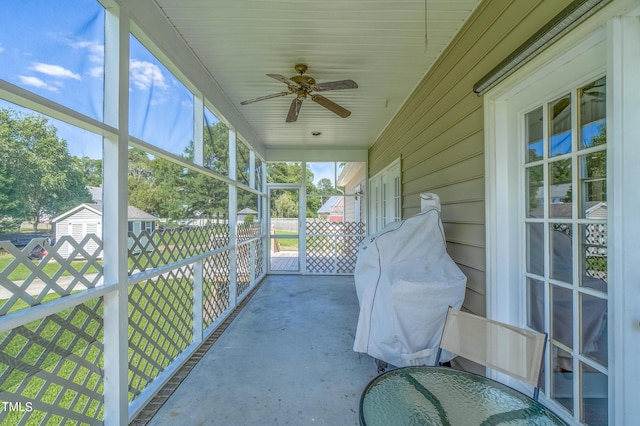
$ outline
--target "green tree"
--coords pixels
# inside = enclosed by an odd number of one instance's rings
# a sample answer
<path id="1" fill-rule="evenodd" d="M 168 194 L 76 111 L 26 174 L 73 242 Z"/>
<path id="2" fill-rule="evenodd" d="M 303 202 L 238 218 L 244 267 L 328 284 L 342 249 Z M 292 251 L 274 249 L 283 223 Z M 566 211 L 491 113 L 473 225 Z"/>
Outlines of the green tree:
<path id="1" fill-rule="evenodd" d="M 189 209 L 192 216 L 211 218 L 228 214 L 228 184 L 220 180 L 203 175 L 201 173 L 189 171 L 185 177 L 184 188 L 184 193 L 189 195 Z M 204 152 L 203 165 L 216 172 L 227 176 L 229 172 L 228 158 L 229 134 L 228 127 L 221 121 L 213 125 L 206 126 L 204 133 Z M 194 145 L 192 140 L 185 150 L 184 156 L 190 161 L 194 161 Z M 243 194 L 238 194 L 238 205 Z"/>
<path id="2" fill-rule="evenodd" d="M 72 159 L 73 167 L 81 173 L 84 185 L 87 186 L 92 186 L 96 187 L 101 186 L 102 182 L 103 166 L 102 159 L 93 159 L 87 156 L 79 157 L 74 156 Z"/>
<path id="3" fill-rule="evenodd" d="M 59 138 L 55 127 L 49 124 L 47 118 L 37 115 L 24 115 L 3 108 L 0 112 L 0 135 L 3 154 L 2 161 L 0 184 L 7 186 L 5 194 L 7 205 L 6 212 L 2 212 L 4 218 L 10 211 L 14 219 L 29 219 L 36 230 L 45 217 L 53 217 L 65 210 L 73 207 L 79 203 L 91 201 L 91 196 L 82 183 L 82 174 L 74 165 L 65 140 Z"/>
<path id="4" fill-rule="evenodd" d="M 298 217 L 298 204 L 297 200 L 292 199 L 290 195 L 290 191 L 284 190 L 275 198 L 272 204 L 272 216 L 282 218 L 294 218 Z"/>
<path id="5" fill-rule="evenodd" d="M 17 175 L 15 171 L 19 161 L 19 146 L 13 137 L 15 123 L 8 109 L 0 109 L 0 232 L 7 232 L 14 231 L 19 225 L 21 221 L 20 214 L 21 203 L 16 182 Z"/>
<path id="6" fill-rule="evenodd" d="M 155 186 L 152 177 L 151 163 L 152 159 L 142 150 L 135 148 L 128 149 L 128 204 L 134 206 L 152 214 L 160 216 L 159 211 L 159 204 Z"/>

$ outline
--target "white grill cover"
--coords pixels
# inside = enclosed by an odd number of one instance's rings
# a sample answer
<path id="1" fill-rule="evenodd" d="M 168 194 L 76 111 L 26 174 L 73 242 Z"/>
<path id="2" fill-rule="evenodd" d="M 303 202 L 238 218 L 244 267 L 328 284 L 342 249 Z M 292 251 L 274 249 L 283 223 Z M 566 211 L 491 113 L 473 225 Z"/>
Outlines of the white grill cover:
<path id="1" fill-rule="evenodd" d="M 440 202 L 436 194 L 421 194 L 422 208 L 421 213 L 402 221 L 391 224 L 378 233 L 365 239 L 359 247 L 354 278 L 360 306 L 360 311 L 353 351 L 365 353 L 395 366 L 430 365 L 434 363 L 449 305 L 458 310 L 463 302 L 466 285 L 466 277 L 446 252 L 446 243 L 440 217 Z M 441 362 L 449 360 L 451 355 L 443 352 Z"/>

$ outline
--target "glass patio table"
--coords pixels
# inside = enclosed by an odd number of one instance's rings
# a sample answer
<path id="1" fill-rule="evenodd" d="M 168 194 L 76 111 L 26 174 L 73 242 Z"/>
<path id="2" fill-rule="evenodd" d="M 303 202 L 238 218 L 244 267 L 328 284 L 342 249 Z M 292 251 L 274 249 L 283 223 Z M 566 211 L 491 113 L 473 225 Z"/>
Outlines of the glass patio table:
<path id="1" fill-rule="evenodd" d="M 377 425 L 496 425 L 500 424 L 517 425 L 567 425 L 564 421 L 540 403 L 516 390 L 493 380 L 471 373 L 443 367 L 431 367 L 421 366 L 399 368 L 378 376 L 367 385 L 360 400 L 360 421 L 362 425 L 372 426 Z"/>

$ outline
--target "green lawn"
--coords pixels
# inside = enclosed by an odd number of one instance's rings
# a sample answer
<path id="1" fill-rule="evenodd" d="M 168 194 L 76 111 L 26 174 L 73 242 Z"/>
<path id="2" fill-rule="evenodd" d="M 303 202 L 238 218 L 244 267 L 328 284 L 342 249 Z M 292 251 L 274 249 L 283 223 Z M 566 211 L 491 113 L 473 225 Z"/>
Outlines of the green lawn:
<path id="1" fill-rule="evenodd" d="M 290 239 L 286 238 L 278 238 L 277 241 L 282 251 L 298 251 L 298 238 L 292 238 Z M 297 235 L 296 232 L 277 230 L 279 231 L 274 231 L 274 235 Z"/>
<path id="2" fill-rule="evenodd" d="M 27 266 L 20 264 L 9 274 L 8 278 L 13 281 L 24 281 L 32 271 Z M 57 262 L 49 261 L 43 268 L 43 272 L 50 277 L 61 267 Z M 9 255 L 2 255 L 0 258 L 0 271 L 4 270 L 13 259 L 13 256 Z M 86 261 L 73 261 L 71 264 L 74 269 L 78 271 L 82 269 L 86 264 Z M 86 272 L 88 274 L 97 273 L 98 271 L 94 266 L 90 266 Z M 68 276 L 72 274 L 68 271 L 64 271 L 61 276 Z M 98 261 L 102 266 L 103 262 Z M 34 263 L 38 263 L 38 261 L 33 261 Z"/>

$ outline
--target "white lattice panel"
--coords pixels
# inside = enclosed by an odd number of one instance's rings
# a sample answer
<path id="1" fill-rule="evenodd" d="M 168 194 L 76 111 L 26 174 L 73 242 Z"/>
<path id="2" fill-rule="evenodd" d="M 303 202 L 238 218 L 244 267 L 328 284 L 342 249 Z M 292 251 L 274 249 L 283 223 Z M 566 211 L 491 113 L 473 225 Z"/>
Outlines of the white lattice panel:
<path id="1" fill-rule="evenodd" d="M 103 298 L 98 298 L 0 334 L 0 401 L 15 404 L 13 409 L 0 409 L 0 423 L 4 425 L 97 424 L 103 420 L 103 388 L 104 384 L 103 359 Z"/>
<path id="2" fill-rule="evenodd" d="M 102 256 L 102 242 L 95 234 L 88 234 L 79 242 L 68 236 L 60 238 L 53 247 L 44 239 L 35 239 L 22 249 L 18 249 L 11 243 L 6 241 L 0 242 L 0 249 L 4 250 L 11 259 L 0 273 L 0 316 L 19 309 L 44 303 L 50 300 L 68 295 L 73 292 L 95 287 L 102 282 L 103 274 L 103 268 L 99 260 Z M 47 251 L 47 255 L 40 260 L 32 260 L 27 257 L 39 245 Z M 59 251 L 65 243 L 70 248 L 68 257 L 61 256 Z"/>
<path id="3" fill-rule="evenodd" d="M 130 287 L 129 296 L 129 399 L 134 399 L 181 353 L 186 349 L 193 340 L 193 273 L 192 266 L 175 269 L 152 279 Z"/>
<path id="4" fill-rule="evenodd" d="M 229 276 L 230 267 L 229 252 L 224 250 L 224 252 L 214 255 L 205 259 L 203 263 L 204 270 L 203 277 L 203 328 L 205 329 L 215 321 L 230 305 L 229 297 L 230 293 L 229 289 L 230 285 Z"/>
<path id="5" fill-rule="evenodd" d="M 251 223 L 242 223 L 238 225 L 237 231 L 238 241 L 245 241 L 252 238 L 256 237 L 260 234 L 261 224 L 258 222 L 253 222 Z"/>
<path id="6" fill-rule="evenodd" d="M 189 226 L 172 229 L 157 230 L 150 234 L 147 230 L 137 235 L 130 232 L 129 237 L 130 244 L 129 253 L 130 266 L 129 275 L 174 262 L 218 248 L 227 246 L 229 242 L 229 225 L 215 224 L 217 225 Z"/>
<path id="7" fill-rule="evenodd" d="M 251 259 L 250 244 L 244 244 L 237 247 L 237 294 L 240 295 L 249 289 L 251 281 L 251 271 L 250 267 L 251 263 Z"/>
<path id="8" fill-rule="evenodd" d="M 261 276 L 264 272 L 263 249 L 263 240 L 261 239 L 256 241 L 255 252 L 255 273 L 254 278 L 256 279 Z"/>
<path id="9" fill-rule="evenodd" d="M 358 246 L 364 237 L 366 231 L 365 224 L 360 222 L 338 222 L 316 221 L 306 221 L 306 258 L 307 272 L 322 274 L 353 274 L 355 267 Z"/>

